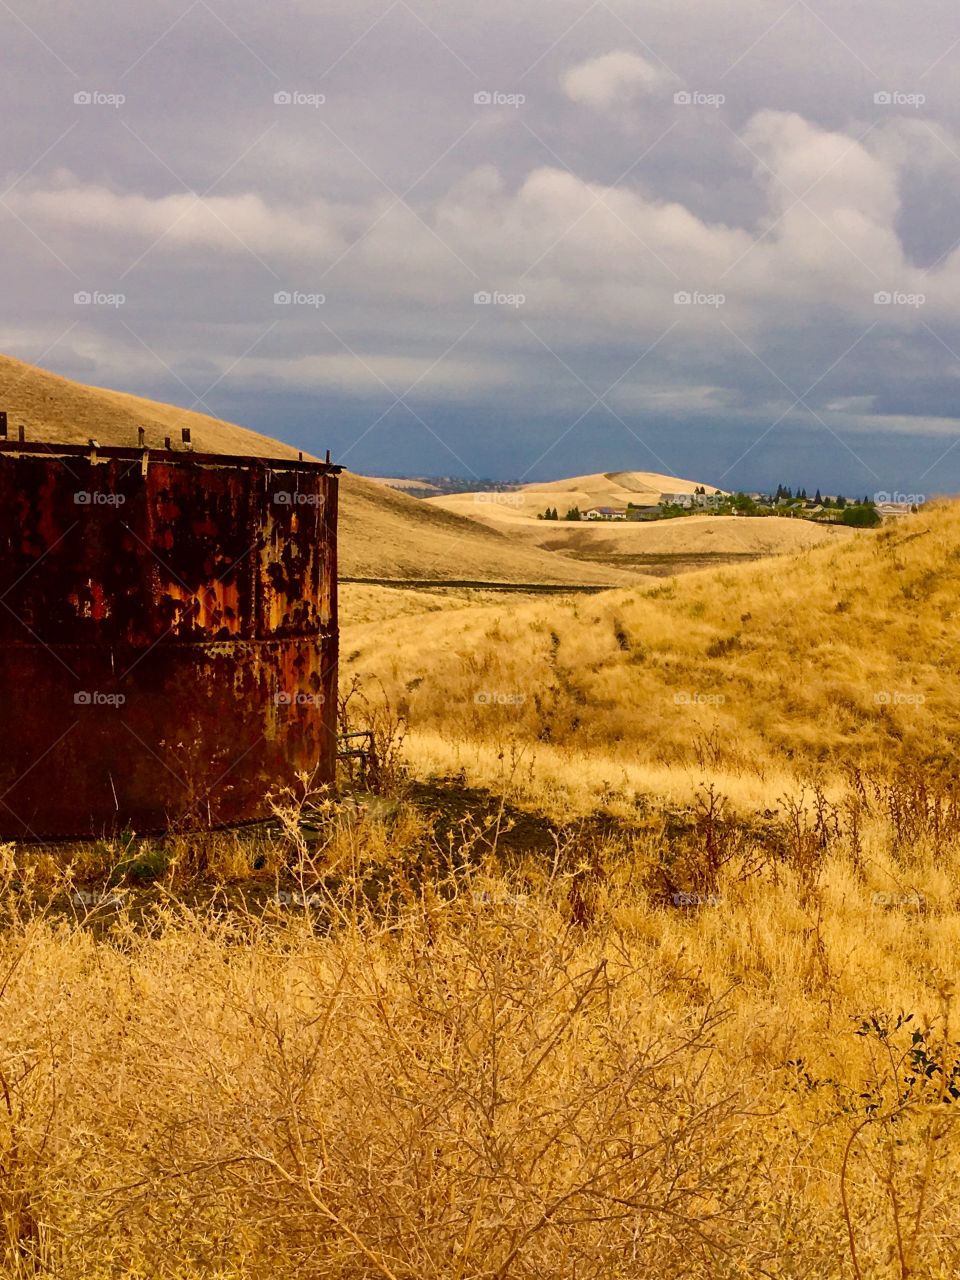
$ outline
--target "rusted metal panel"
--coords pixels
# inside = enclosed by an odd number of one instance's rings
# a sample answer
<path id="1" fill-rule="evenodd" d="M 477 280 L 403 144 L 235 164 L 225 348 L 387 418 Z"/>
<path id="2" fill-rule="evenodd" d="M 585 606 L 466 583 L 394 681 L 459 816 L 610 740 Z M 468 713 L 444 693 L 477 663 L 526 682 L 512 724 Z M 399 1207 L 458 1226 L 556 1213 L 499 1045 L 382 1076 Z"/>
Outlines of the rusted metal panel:
<path id="1" fill-rule="evenodd" d="M 251 821 L 269 814 L 268 794 L 305 771 L 332 782 L 336 755 L 336 521 L 338 468 L 323 464 L 184 453 L 0 444 L 0 838 L 84 837 L 121 829 L 140 831 Z"/>

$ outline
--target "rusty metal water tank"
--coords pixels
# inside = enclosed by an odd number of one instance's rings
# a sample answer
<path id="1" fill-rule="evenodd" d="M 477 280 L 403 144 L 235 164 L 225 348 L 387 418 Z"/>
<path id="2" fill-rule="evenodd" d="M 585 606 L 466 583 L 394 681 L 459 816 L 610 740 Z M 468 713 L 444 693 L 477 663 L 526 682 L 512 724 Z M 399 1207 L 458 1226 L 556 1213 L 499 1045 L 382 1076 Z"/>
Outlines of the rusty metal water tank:
<path id="1" fill-rule="evenodd" d="M 96 446 L 0 443 L 0 838 L 68 838 L 249 822 L 269 815 L 268 794 L 306 770 L 320 782 L 333 781 L 336 755 L 336 675 L 338 642 L 336 576 L 337 467 L 324 463 Z"/>

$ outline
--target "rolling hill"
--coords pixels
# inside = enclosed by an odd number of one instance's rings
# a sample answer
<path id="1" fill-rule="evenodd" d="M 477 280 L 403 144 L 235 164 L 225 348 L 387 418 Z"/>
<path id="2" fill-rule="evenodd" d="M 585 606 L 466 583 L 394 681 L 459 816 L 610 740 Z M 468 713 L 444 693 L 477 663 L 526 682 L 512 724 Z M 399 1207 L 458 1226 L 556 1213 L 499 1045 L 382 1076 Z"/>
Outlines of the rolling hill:
<path id="1" fill-rule="evenodd" d="M 582 512 L 599 505 L 623 509 L 631 502 L 637 505 L 656 504 L 662 493 L 691 493 L 702 483 L 650 472 L 610 472 L 527 485 L 507 493 L 466 493 L 427 498 L 426 505 L 479 520 L 510 535 L 518 545 L 549 551 L 590 564 L 602 564 L 619 570 L 663 574 L 788 553 L 848 539 L 854 532 L 846 527 L 770 517 L 690 516 L 668 521 L 564 521 L 566 510 L 576 507 Z M 559 522 L 537 519 L 547 507 L 559 510 Z M 715 493 L 715 485 L 703 484 L 708 493 Z"/>
<path id="2" fill-rule="evenodd" d="M 581 511 L 600 506 L 625 508 L 629 502 L 640 505 L 658 502 L 661 493 L 692 493 L 702 482 L 650 472 L 622 471 L 586 475 L 524 485 L 503 494 L 492 494 L 471 492 L 427 498 L 427 502 L 450 511 L 513 526 L 534 522 L 546 507 L 556 507 L 562 517 L 568 509 L 578 507 Z M 714 488 L 706 484 L 707 490 L 712 493 Z"/>
<path id="3" fill-rule="evenodd" d="M 504 534 L 467 517 L 409 497 L 387 485 L 345 472 L 341 484 L 340 527 L 340 573 L 347 577 L 549 584 L 620 585 L 631 579 L 613 568 L 581 564 L 532 546 L 520 545 Z M 0 356 L 0 408 L 8 412 L 12 436 L 23 423 L 28 441 L 83 443 L 93 437 L 103 445 L 136 445 L 139 426 L 144 428 L 147 448 L 161 448 L 167 435 L 178 448 L 181 428 L 189 426 L 195 451 L 295 459 L 298 450 L 273 438 L 203 414 L 121 392 L 83 385 L 7 356 Z"/>
<path id="4" fill-rule="evenodd" d="M 598 762 L 606 762 L 608 780 L 633 767 L 672 769 L 702 780 L 706 766 L 757 785 L 787 769 L 904 762 L 945 765 L 954 759 L 960 704 L 955 677 L 960 655 L 955 617 L 960 593 L 960 502 L 942 503 L 888 527 L 782 558 L 586 598 L 524 603 L 507 614 L 501 605 L 396 620 L 385 642 L 371 627 L 349 627 L 347 643 L 357 675 L 375 674 L 407 716 L 413 732 L 432 740 L 434 755 L 508 741 L 565 759 L 572 778 L 580 779 Z"/>
<path id="5" fill-rule="evenodd" d="M 566 523 L 538 522 L 536 526 L 511 527 L 511 535 L 522 543 L 584 561 L 654 573 L 682 571 L 793 553 L 823 545 L 841 543 L 857 536 L 857 531 L 846 526 L 818 524 L 808 520 L 764 517 L 694 515 L 675 519 L 640 523 L 626 522 Z"/>

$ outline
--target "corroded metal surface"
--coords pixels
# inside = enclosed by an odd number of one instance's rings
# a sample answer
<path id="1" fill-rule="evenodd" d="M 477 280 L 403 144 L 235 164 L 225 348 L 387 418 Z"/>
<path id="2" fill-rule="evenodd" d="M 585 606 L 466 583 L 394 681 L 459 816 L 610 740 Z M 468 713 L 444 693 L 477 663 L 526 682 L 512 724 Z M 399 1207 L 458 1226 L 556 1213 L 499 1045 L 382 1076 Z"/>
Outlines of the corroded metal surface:
<path id="1" fill-rule="evenodd" d="M 0 838 L 75 837 L 255 820 L 269 814 L 268 794 L 305 771 L 331 782 L 335 765 L 337 629 L 336 572 L 337 468 L 325 464 L 133 450 L 0 444 Z"/>

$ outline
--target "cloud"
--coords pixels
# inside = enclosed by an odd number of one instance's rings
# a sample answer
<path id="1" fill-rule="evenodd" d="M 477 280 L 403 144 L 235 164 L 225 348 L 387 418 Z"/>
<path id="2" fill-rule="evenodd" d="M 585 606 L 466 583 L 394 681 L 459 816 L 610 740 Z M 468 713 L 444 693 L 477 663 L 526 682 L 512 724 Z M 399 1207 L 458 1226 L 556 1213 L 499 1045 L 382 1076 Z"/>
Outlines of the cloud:
<path id="1" fill-rule="evenodd" d="M 891 226 L 899 210 L 898 176 L 894 157 L 873 154 L 864 143 L 840 130 L 827 130 L 794 112 L 762 110 L 751 118 L 742 134 L 744 144 L 757 159 L 757 178 L 767 189 L 771 205 L 782 211 L 794 206 L 800 196 L 805 206 L 826 215 L 842 210 L 855 213 L 876 226 Z"/>
<path id="2" fill-rule="evenodd" d="M 672 73 L 634 53 L 623 50 L 618 50 L 581 62 L 568 70 L 562 78 L 563 89 L 571 100 L 598 110 L 605 110 L 631 102 L 641 95 L 654 93 L 673 81 Z"/>
<path id="3" fill-rule="evenodd" d="M 681 474 L 689 451 L 717 462 L 717 475 L 743 455 L 745 484 L 766 482 L 752 467 L 765 450 L 776 479 L 846 485 L 800 468 L 860 465 L 791 395 L 791 387 L 838 433 L 857 432 L 856 453 L 882 470 L 878 457 L 917 459 L 919 475 L 944 449 L 923 454 L 916 441 L 955 429 L 960 377 L 960 259 L 955 214 L 960 192 L 960 109 L 937 35 L 953 19 L 946 0 L 930 0 L 925 24 L 892 0 L 877 0 L 867 24 L 859 0 L 834 0 L 829 29 L 802 4 L 776 17 L 753 0 L 708 7 L 690 0 L 648 0 L 635 43 L 612 6 L 536 0 L 527 5 L 370 6 L 372 0 L 331 0 L 322 7 L 278 0 L 280 20 L 252 0 L 237 0 L 226 13 L 159 0 L 148 23 L 139 11 L 93 0 L 80 11 L 40 7 L 29 29 L 12 24 L 4 142 L 4 346 L 12 353 L 105 384 L 176 400 L 185 382 L 217 383 L 223 412 L 289 438 L 300 421 L 304 448 L 363 442 L 350 458 L 368 466 L 386 439 L 370 427 L 391 403 L 374 374 L 411 397 L 440 439 L 487 474 L 517 474 L 555 440 L 549 468 L 628 467 L 638 437 L 661 431 L 656 447 Z M 390 464 L 408 472 L 450 468 L 449 456 L 423 428 L 416 439 L 400 436 Z M 127 295 L 121 311 L 72 305 L 75 291 L 95 288 Z M 893 86 L 927 95 L 924 107 L 874 104 L 875 90 Z M 73 105 L 78 87 L 125 92 L 120 108 Z M 325 294 L 323 306 L 274 306 L 276 290 Z M 478 290 L 525 295 L 523 306 L 474 305 Z M 282 88 L 324 95 L 318 106 L 274 103 Z M 496 90 L 518 101 L 510 110 L 475 104 L 477 90 Z M 722 305 L 675 304 L 676 294 L 725 298 Z M 619 422 L 590 400 L 609 386 Z M 960 447 L 945 458 L 960 486 Z M 923 300 L 875 304 L 877 292 Z M 796 439 L 795 470 L 778 461 Z M 901 471 L 885 487 L 913 488 Z"/>
<path id="4" fill-rule="evenodd" d="M 104 186 L 78 182 L 69 175 L 60 175 L 55 185 L 20 188 L 7 198 L 7 204 L 32 225 L 144 240 L 166 239 L 174 246 L 197 246 L 221 251 L 242 252 L 245 246 L 257 252 L 309 255 L 339 251 L 345 245 L 335 224 L 334 211 L 318 201 L 295 209 L 270 204 L 256 191 L 227 196 L 201 196 L 186 192 L 153 197 L 133 192 L 118 193 Z"/>

